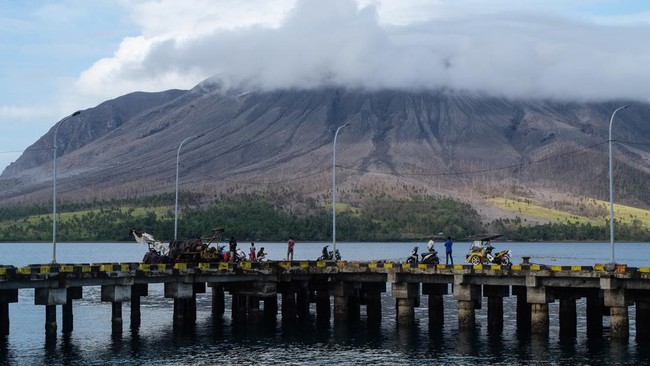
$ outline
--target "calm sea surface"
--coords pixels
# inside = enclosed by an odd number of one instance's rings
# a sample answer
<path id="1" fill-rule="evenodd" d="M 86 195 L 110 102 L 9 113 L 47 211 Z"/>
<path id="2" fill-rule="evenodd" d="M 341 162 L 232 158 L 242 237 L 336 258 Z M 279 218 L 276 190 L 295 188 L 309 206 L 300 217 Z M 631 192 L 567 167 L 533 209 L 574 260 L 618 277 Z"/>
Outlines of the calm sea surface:
<path id="1" fill-rule="evenodd" d="M 504 298 L 504 333 L 500 336 L 487 335 L 486 302 L 477 313 L 477 332 L 459 332 L 457 328 L 456 303 L 450 295 L 445 297 L 445 326 L 441 329 L 429 329 L 425 295 L 421 296 L 423 307 L 416 308 L 417 325 L 410 327 L 397 327 L 395 320 L 395 303 L 388 290 L 383 296 L 383 319 L 380 326 L 370 327 L 363 320 L 355 325 L 319 325 L 314 321 L 289 326 L 283 325 L 280 313 L 275 321 L 252 327 L 231 323 L 229 310 L 223 317 L 213 318 L 210 312 L 210 293 L 197 295 L 197 321 L 194 330 L 174 331 L 172 325 L 173 300 L 164 298 L 162 285 L 150 285 L 149 296 L 141 298 L 142 324 L 139 331 L 129 330 L 129 305 L 123 307 L 124 331 L 121 337 L 111 336 L 111 305 L 100 301 L 100 287 L 84 287 L 83 298 L 74 302 L 74 330 L 70 336 L 59 335 L 56 342 L 45 342 L 44 327 L 45 312 L 43 306 L 34 306 L 34 290 L 19 290 L 19 303 L 10 304 L 10 336 L 0 340 L 0 364 L 17 365 L 75 365 L 104 364 L 127 365 L 208 365 L 212 364 L 265 365 L 285 364 L 298 365 L 344 364 L 349 365 L 437 364 L 470 365 L 482 364 L 523 365 L 553 364 L 558 365 L 633 365 L 650 364 L 650 345 L 635 343 L 635 307 L 630 307 L 630 342 L 610 341 L 607 332 L 607 316 L 604 320 L 605 331 L 602 337 L 586 337 L 584 298 L 578 301 L 578 337 L 571 339 L 559 339 L 558 302 L 550 304 L 550 337 L 523 336 L 517 334 L 515 324 L 516 297 Z M 519 263 L 522 256 L 531 256 L 531 262 L 552 265 L 590 265 L 612 261 L 610 243 L 494 243 L 497 250 L 512 249 L 514 263 Z M 56 257 L 59 263 L 139 262 L 146 251 L 146 246 L 133 243 L 58 243 Z M 414 245 L 419 245 L 421 252 L 426 243 L 337 243 L 344 260 L 405 260 Z M 53 245 L 39 243 L 0 243 L 0 264 L 19 266 L 51 262 Z M 650 243 L 616 243 L 615 261 L 635 267 L 650 267 Z M 323 243 L 303 243 L 297 242 L 294 259 L 316 259 L 320 254 Z M 264 246 L 271 260 L 282 260 L 286 252 L 286 243 L 256 243 L 257 248 Z M 461 263 L 470 243 L 455 243 L 454 250 L 456 263 Z M 61 326 L 61 310 L 58 306 L 59 333 Z M 230 308 L 230 298 L 226 294 L 226 307 Z M 246 250 L 251 243 L 239 243 Z M 316 312 L 312 303 L 312 316 Z"/>

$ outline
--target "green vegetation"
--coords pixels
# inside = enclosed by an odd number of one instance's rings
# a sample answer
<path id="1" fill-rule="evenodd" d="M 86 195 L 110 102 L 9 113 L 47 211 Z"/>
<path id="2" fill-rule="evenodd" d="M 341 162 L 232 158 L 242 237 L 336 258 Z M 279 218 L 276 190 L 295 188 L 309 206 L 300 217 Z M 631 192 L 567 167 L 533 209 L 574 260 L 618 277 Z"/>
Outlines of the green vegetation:
<path id="1" fill-rule="evenodd" d="M 223 227 L 227 236 L 234 236 L 241 240 L 284 240 L 290 235 L 306 241 L 322 241 L 331 240 L 332 224 L 331 211 L 314 200 L 308 199 L 302 204 L 300 209 L 288 208 L 256 195 L 238 195 L 230 197 L 222 196 L 206 207 L 184 208 L 179 219 L 179 237 L 191 237 L 209 234 L 213 228 Z M 458 237 L 464 237 L 480 230 L 478 213 L 468 205 L 451 199 L 425 196 L 416 196 L 406 199 L 374 198 L 360 207 L 337 204 L 337 239 L 352 241 L 384 241 L 421 240 L 440 231 Z M 146 209 L 120 208 L 85 209 L 72 212 L 61 212 L 57 227 L 57 240 L 62 241 L 117 241 L 130 240 L 128 229 L 132 227 L 140 228 L 164 240 L 173 237 L 173 210 L 151 205 Z M 0 222 L 0 241 L 51 241 L 51 216 L 37 209 L 29 210 L 15 210 L 13 215 L 3 211 L 4 220 Z M 106 207 L 117 203 L 104 203 Z"/>
<path id="2" fill-rule="evenodd" d="M 573 203 L 555 203 L 562 209 L 545 207 L 534 203 L 531 200 L 519 199 L 492 198 L 487 200 L 500 208 L 508 211 L 519 214 L 524 217 L 534 218 L 551 221 L 559 223 L 571 223 L 601 225 L 609 219 L 609 203 L 601 200 L 591 199 L 585 202 L 579 204 Z M 635 225 L 639 226 L 650 227 L 650 211 L 619 204 L 614 204 L 614 217 L 621 223 L 634 226 Z M 570 212 L 571 209 L 576 212 Z"/>
<path id="3" fill-rule="evenodd" d="M 499 199 L 505 206 L 527 215 L 538 214 L 538 217 L 555 218 L 554 222 L 541 225 L 531 225 L 521 218 L 496 220 L 482 226 L 478 213 L 469 205 L 450 198 L 415 195 L 408 198 L 371 197 L 361 203 L 351 204 L 337 204 L 337 241 L 421 241 L 440 232 L 459 239 L 487 232 L 503 234 L 506 239 L 521 241 L 574 241 L 607 240 L 609 236 L 607 222 L 602 216 L 602 207 L 588 212 L 598 212 L 599 218 L 581 216 L 520 201 Z M 224 227 L 226 236 L 234 236 L 241 241 L 281 241 L 292 235 L 302 241 L 331 241 L 332 224 L 331 206 L 311 198 L 303 198 L 299 202 L 283 194 L 266 196 L 245 194 L 218 197 L 208 204 L 206 197 L 182 192 L 181 201 L 186 203 L 179 218 L 179 238 L 206 236 L 215 228 Z M 79 205 L 62 205 L 57 226 L 57 240 L 62 241 L 130 241 L 129 228 L 140 228 L 162 240 L 170 240 L 173 235 L 173 198 L 169 194 L 153 197 Z M 39 207 L 0 209 L 0 241 L 51 241 L 52 215 L 47 208 Z M 645 211 L 626 211 L 625 206 L 616 206 L 617 212 L 628 220 L 616 220 L 616 235 L 618 240 L 650 241 L 650 231 L 646 230 Z M 286 206 L 285 202 L 298 202 L 292 206 Z M 602 203 L 593 201 L 596 206 Z"/>

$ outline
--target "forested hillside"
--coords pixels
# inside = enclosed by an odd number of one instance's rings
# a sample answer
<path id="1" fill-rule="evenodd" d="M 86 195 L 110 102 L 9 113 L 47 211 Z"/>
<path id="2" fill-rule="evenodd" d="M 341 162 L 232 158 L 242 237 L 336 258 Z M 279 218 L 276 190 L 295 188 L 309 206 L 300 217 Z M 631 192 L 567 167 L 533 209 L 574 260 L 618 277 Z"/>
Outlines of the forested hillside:
<path id="1" fill-rule="evenodd" d="M 604 240 L 608 238 L 607 226 L 579 223 L 549 224 L 530 226 L 520 220 L 501 219 L 482 225 L 477 212 L 469 205 L 447 197 L 415 196 L 401 199 L 377 197 L 358 207 L 343 205 L 337 209 L 337 241 L 424 241 L 430 236 L 449 235 L 458 241 L 484 232 L 503 233 L 506 239 L 521 241 L 549 241 L 572 240 L 577 241 Z M 214 228 L 224 228 L 226 237 L 233 236 L 242 241 L 284 241 L 289 235 L 302 241 L 331 241 L 332 225 L 331 207 L 319 205 L 316 200 L 309 200 L 300 210 L 284 208 L 269 198 L 249 194 L 217 198 L 213 204 L 203 207 L 199 205 L 183 210 L 179 223 L 179 238 L 208 237 Z M 137 200 L 94 203 L 104 207 L 97 210 L 84 210 L 78 206 L 64 206 L 58 221 L 57 241 L 130 241 L 129 228 L 139 228 L 150 233 L 160 240 L 167 241 L 173 237 L 173 208 L 155 205 L 170 199 L 167 195 L 148 200 L 147 207 Z M 0 220 L 0 241 L 51 241 L 52 216 L 42 206 L 3 211 Z M 650 232 L 639 225 L 616 224 L 617 238 L 623 240 L 650 241 Z M 182 196 L 186 202 L 200 202 L 201 198 L 194 194 L 186 193 Z"/>

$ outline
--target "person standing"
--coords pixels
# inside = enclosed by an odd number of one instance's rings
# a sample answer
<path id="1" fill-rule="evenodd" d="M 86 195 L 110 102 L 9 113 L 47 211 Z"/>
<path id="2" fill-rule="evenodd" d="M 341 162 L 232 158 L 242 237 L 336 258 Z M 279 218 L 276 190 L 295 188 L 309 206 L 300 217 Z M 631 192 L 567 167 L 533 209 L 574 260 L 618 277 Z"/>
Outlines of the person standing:
<path id="1" fill-rule="evenodd" d="M 434 237 L 430 237 L 430 239 L 427 245 L 428 252 L 432 252 L 434 249 Z"/>
<path id="2" fill-rule="evenodd" d="M 251 261 L 255 261 L 256 259 L 256 249 L 254 243 L 255 242 L 251 242 L 251 244 L 249 254 L 249 260 Z"/>
<path id="3" fill-rule="evenodd" d="M 293 255 L 295 243 L 291 236 L 290 238 L 289 236 L 287 251 L 287 260 L 292 261 L 293 261 Z"/>
<path id="4" fill-rule="evenodd" d="M 446 250 L 446 264 L 449 264 L 450 261 L 453 266 L 452 247 L 453 243 L 450 236 L 448 236 L 446 242 L 444 243 Z"/>
<path id="5" fill-rule="evenodd" d="M 236 252 L 237 250 L 237 243 L 235 238 L 233 237 L 235 236 L 231 236 L 231 238 L 229 242 L 229 249 L 230 253 L 229 260 L 230 262 L 234 262 L 237 254 Z"/>

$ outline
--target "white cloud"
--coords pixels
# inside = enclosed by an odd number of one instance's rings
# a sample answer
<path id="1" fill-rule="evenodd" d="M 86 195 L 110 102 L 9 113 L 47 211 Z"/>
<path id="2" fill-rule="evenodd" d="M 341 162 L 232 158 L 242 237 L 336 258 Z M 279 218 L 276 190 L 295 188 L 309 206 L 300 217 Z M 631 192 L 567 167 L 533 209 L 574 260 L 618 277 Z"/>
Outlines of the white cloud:
<path id="1" fill-rule="evenodd" d="M 253 1 L 249 2 L 194 0 L 190 1 L 147 1 L 136 3 L 131 9 L 142 28 L 142 35 L 125 39 L 113 57 L 102 59 L 80 75 L 77 85 L 84 93 L 111 97 L 137 90 L 159 90 L 171 88 L 189 88 L 206 78 L 218 74 L 234 86 L 250 83 L 266 89 L 295 87 L 308 88 L 324 84 L 357 87 L 426 88 L 449 87 L 515 97 L 549 97 L 578 99 L 627 98 L 647 100 L 650 96 L 650 74 L 644 70 L 650 62 L 650 48 L 644 47 L 650 26 L 644 21 L 631 22 L 632 16 L 626 15 L 623 25 L 606 25 L 567 15 L 558 15 L 557 8 L 561 2 L 551 1 L 545 6 L 530 0 L 522 1 L 516 6 L 504 1 L 475 1 L 391 1 L 365 0 L 357 3 L 352 0 Z"/>

